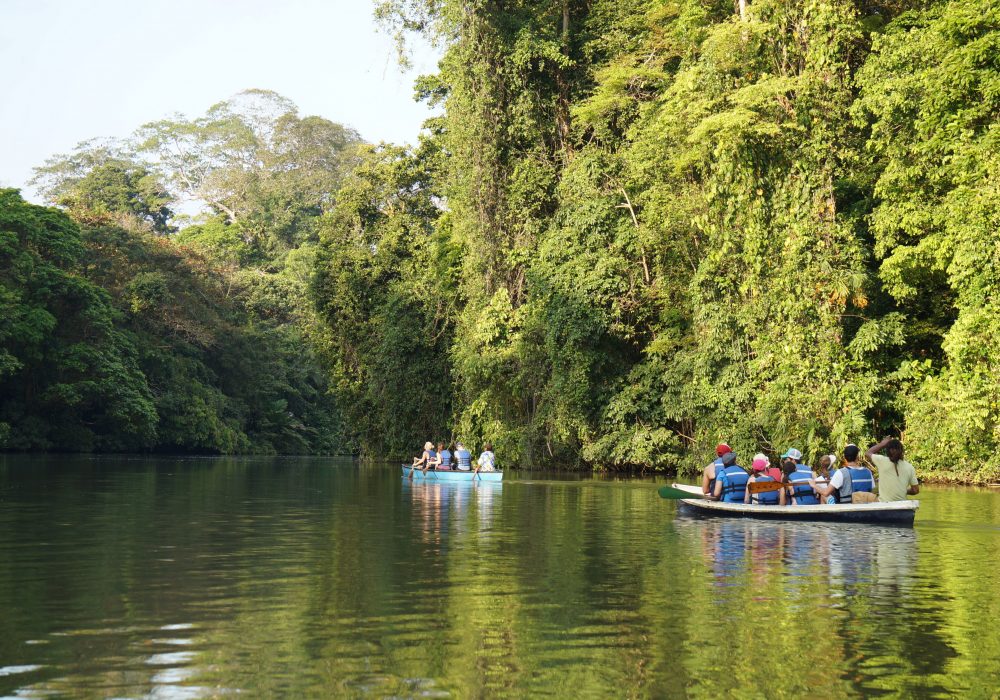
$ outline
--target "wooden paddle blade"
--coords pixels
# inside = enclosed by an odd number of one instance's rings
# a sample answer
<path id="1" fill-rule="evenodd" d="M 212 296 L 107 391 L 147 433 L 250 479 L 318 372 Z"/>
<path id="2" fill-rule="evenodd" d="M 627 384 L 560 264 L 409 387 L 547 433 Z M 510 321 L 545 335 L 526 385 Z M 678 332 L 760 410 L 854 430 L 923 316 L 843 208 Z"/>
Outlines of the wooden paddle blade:
<path id="1" fill-rule="evenodd" d="M 658 488 L 658 492 L 661 497 L 665 499 L 681 499 L 704 498 L 704 494 L 693 493 L 667 485 Z"/>
<path id="2" fill-rule="evenodd" d="M 767 482 L 752 482 L 748 483 L 748 489 L 751 494 L 755 494 L 763 492 L 779 491 L 786 485 L 776 481 L 769 481 Z"/>

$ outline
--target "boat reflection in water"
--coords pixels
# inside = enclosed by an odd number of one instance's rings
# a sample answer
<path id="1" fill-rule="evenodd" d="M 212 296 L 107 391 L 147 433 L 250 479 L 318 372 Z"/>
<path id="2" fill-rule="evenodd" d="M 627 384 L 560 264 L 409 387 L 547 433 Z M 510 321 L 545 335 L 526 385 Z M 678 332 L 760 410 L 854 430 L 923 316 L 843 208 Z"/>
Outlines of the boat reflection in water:
<path id="1" fill-rule="evenodd" d="M 439 544 L 445 549 L 448 536 L 467 534 L 474 530 L 479 533 L 479 540 L 489 536 L 493 526 L 495 514 L 499 507 L 503 484 L 499 481 L 449 481 L 411 480 L 404 478 L 402 482 L 402 492 L 404 499 L 408 499 L 412 508 L 413 531 L 421 534 L 422 541 Z"/>
<path id="2" fill-rule="evenodd" d="M 713 587 L 723 594 L 730 589 L 745 602 L 745 593 L 755 596 L 781 595 L 799 597 L 813 592 L 822 598 L 821 606 L 830 606 L 862 589 L 878 594 L 880 587 L 889 587 L 884 593 L 900 592 L 912 585 L 917 558 L 917 533 L 910 529 L 859 524 L 799 523 L 746 520 L 709 520 L 680 518 L 673 524 L 685 537 L 693 540 L 711 571 Z"/>

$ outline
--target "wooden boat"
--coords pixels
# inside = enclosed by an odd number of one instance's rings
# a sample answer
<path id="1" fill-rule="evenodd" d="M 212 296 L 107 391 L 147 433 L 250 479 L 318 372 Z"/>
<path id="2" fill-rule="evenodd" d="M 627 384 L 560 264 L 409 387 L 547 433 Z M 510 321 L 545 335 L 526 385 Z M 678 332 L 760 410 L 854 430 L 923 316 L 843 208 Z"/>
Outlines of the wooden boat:
<path id="1" fill-rule="evenodd" d="M 502 471 L 485 472 L 481 471 L 477 474 L 471 471 L 451 470 L 440 470 L 429 469 L 426 473 L 418 469 L 414 470 L 411 465 L 402 465 L 402 475 L 407 478 L 411 476 L 411 471 L 415 472 L 412 477 L 415 482 L 425 479 L 429 481 L 470 482 L 482 481 L 487 482 L 501 482 L 504 475 Z"/>
<path id="2" fill-rule="evenodd" d="M 703 499 L 700 487 L 674 483 L 672 488 L 692 494 L 692 498 L 677 501 L 688 514 L 709 517 L 735 517 L 772 520 L 797 521 L 824 521 L 912 526 L 920 501 L 912 500 L 884 503 L 788 506 L 776 506 L 723 502 Z"/>

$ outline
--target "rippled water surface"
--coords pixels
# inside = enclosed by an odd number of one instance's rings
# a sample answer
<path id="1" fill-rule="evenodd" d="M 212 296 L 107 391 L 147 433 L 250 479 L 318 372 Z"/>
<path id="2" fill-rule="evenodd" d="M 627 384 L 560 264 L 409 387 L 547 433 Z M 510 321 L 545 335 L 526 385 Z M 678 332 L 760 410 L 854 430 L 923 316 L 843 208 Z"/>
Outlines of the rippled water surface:
<path id="1" fill-rule="evenodd" d="M 407 483 L 391 465 L 365 466 L 329 459 L 251 459 L 27 458 L 0 456 L 0 697 L 205 698 L 240 693 L 252 697 L 863 697 L 888 696 L 997 697 L 1000 682 L 1000 493 L 994 490 L 926 489 L 914 529 L 700 520 L 678 516 L 676 504 L 656 497 L 656 481 L 580 479 L 511 472 L 502 485 Z"/>

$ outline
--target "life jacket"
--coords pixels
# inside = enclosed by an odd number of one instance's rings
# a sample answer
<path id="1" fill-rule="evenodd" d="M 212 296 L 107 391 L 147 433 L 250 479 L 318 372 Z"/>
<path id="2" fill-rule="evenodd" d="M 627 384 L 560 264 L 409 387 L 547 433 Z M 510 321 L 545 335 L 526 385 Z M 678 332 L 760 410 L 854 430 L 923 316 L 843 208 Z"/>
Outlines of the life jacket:
<path id="1" fill-rule="evenodd" d="M 456 450 L 455 457 L 456 457 L 459 470 L 471 470 L 471 453 L 467 450 L 461 449 L 463 450 Z"/>
<path id="2" fill-rule="evenodd" d="M 750 477 L 743 468 L 737 465 L 727 467 L 722 467 L 721 471 L 716 471 L 717 479 L 722 482 L 722 490 L 720 500 L 724 502 L 737 503 L 743 503 L 745 498 L 747 484 Z"/>
<path id="3" fill-rule="evenodd" d="M 778 491 L 768 491 L 751 495 L 751 502 L 763 505 L 778 505 L 780 495 Z M 776 482 L 774 478 L 768 475 L 762 475 L 755 478 L 755 482 Z"/>
<path id="4" fill-rule="evenodd" d="M 435 461 L 437 457 L 437 454 L 435 450 L 428 450 L 428 461 L 427 463 L 428 465 Z"/>
<path id="5" fill-rule="evenodd" d="M 819 501 L 812 487 L 808 483 L 813 477 L 811 469 L 805 465 L 797 465 L 796 471 L 788 476 L 789 483 L 792 484 L 792 495 L 795 500 L 795 505 L 817 505 Z"/>
<path id="6" fill-rule="evenodd" d="M 836 492 L 838 503 L 852 503 L 852 494 L 856 492 L 874 492 L 874 477 L 872 473 L 868 468 L 862 467 L 854 467 L 846 466 L 837 471 L 844 471 L 844 481 L 841 487 Z"/>

